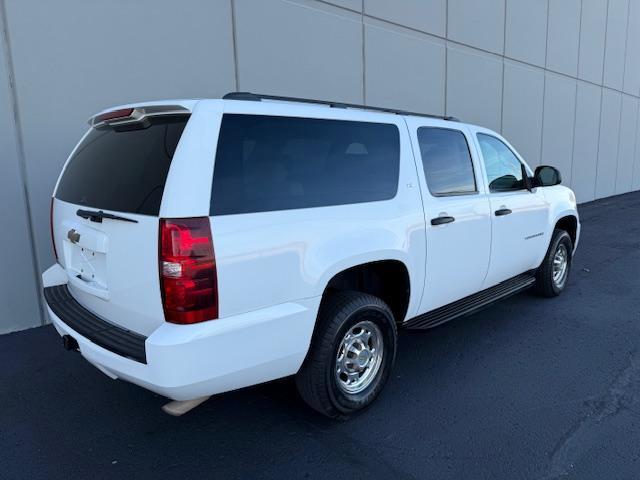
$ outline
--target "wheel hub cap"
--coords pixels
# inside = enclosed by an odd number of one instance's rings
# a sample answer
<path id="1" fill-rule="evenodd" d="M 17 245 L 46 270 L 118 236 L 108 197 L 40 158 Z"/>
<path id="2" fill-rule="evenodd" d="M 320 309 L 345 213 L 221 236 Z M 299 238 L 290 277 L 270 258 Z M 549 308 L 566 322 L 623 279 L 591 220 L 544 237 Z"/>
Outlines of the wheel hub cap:
<path id="1" fill-rule="evenodd" d="M 566 279 L 568 268 L 568 252 L 566 246 L 561 243 L 556 250 L 553 260 L 553 278 L 554 284 L 558 287 L 562 287 L 564 284 Z"/>
<path id="2" fill-rule="evenodd" d="M 381 366 L 384 346 L 382 333 L 378 326 L 370 321 L 361 321 L 349 329 L 338 346 L 336 357 L 335 375 L 338 387 L 346 393 L 351 394 L 359 393 L 368 387 L 373 381 Z"/>

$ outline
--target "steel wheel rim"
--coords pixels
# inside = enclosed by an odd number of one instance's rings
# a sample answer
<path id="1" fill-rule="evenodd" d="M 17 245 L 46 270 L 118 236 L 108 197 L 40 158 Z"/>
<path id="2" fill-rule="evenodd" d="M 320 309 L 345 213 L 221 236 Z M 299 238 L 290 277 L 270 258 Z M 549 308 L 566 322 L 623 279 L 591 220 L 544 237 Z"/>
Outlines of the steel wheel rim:
<path id="1" fill-rule="evenodd" d="M 339 389 L 348 394 L 356 394 L 361 392 L 371 385 L 381 367 L 384 351 L 384 342 L 381 330 L 375 323 L 367 320 L 360 322 L 349 328 L 339 345 L 336 353 L 335 378 Z"/>
<path id="2" fill-rule="evenodd" d="M 553 260 L 553 278 L 554 284 L 558 287 L 562 287 L 564 284 L 566 279 L 568 268 L 568 250 L 564 244 L 560 244 L 557 248 Z"/>

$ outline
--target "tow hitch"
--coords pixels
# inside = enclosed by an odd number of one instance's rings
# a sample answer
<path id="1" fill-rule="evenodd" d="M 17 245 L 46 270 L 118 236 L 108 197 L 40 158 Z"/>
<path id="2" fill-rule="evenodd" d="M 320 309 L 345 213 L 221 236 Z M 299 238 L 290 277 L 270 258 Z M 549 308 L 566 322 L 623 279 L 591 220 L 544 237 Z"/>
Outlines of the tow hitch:
<path id="1" fill-rule="evenodd" d="M 62 338 L 63 342 L 63 346 L 65 350 L 72 351 L 79 351 L 79 346 L 77 342 L 72 336 L 68 335 L 63 335 Z"/>

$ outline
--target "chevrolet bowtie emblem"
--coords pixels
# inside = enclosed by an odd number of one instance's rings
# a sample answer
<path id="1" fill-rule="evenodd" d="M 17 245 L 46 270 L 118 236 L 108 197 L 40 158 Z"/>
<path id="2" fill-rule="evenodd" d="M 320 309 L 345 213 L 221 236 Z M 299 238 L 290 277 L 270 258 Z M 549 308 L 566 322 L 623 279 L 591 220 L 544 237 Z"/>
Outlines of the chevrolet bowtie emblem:
<path id="1" fill-rule="evenodd" d="M 75 244 L 79 242 L 80 238 L 81 235 L 74 229 L 70 229 L 67 235 L 67 237 L 71 242 L 71 243 Z"/>

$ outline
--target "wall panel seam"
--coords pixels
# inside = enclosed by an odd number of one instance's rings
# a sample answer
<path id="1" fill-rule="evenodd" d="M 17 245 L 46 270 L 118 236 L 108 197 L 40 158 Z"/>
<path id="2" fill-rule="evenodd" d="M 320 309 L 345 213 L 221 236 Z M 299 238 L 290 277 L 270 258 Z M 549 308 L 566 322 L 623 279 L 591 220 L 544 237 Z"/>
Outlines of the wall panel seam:
<path id="1" fill-rule="evenodd" d="M 501 97 L 501 110 L 500 129 L 500 133 L 503 134 L 504 128 L 504 106 L 505 98 L 504 100 L 505 82 L 505 70 L 506 38 L 507 9 L 507 1 L 505 0 L 504 4 L 503 29 L 503 44 L 502 67 L 502 74 Z"/>
<path id="2" fill-rule="evenodd" d="M 636 102 L 638 103 L 636 113 L 636 126 L 634 130 L 634 149 L 632 166 L 631 177 L 631 189 L 633 190 L 634 187 L 635 173 L 638 151 L 638 137 L 640 137 L 640 102 Z"/>
<path id="3" fill-rule="evenodd" d="M 35 281 L 35 285 L 38 290 L 36 293 L 38 301 L 38 305 L 40 318 L 40 323 L 43 325 L 47 323 L 44 311 L 44 298 L 42 294 L 43 285 L 39 270 L 40 263 L 35 241 L 35 233 L 29 192 L 28 175 L 26 165 L 26 159 L 21 125 L 16 87 L 16 81 L 12 56 L 7 13 L 5 0 L 0 0 L 0 21 L 2 29 L 2 47 L 4 51 L 8 77 L 9 92 L 12 112 L 11 116 L 14 128 L 21 189 L 25 206 L 29 243 L 32 257 L 33 273 Z"/>
<path id="4" fill-rule="evenodd" d="M 543 160 L 543 152 L 545 129 L 544 130 L 545 120 L 545 113 L 546 93 L 547 73 L 549 70 L 547 69 L 548 53 L 548 43 L 549 27 L 550 5 L 550 0 L 547 0 L 547 20 L 546 24 L 545 47 L 545 66 L 543 76 L 542 108 L 541 128 L 539 156 L 538 161 L 538 165 L 542 164 Z"/>
<path id="5" fill-rule="evenodd" d="M 549 28 L 550 6 L 550 0 L 547 0 L 547 20 L 546 25 L 545 46 L 545 59 L 544 66 L 545 70 L 549 69 L 548 68 L 548 42 Z"/>
<path id="6" fill-rule="evenodd" d="M 577 80 L 575 85 L 574 104 L 574 116 L 573 121 L 572 144 L 571 163 L 570 172 L 571 176 L 570 185 L 572 188 L 574 179 L 573 172 L 575 156 L 576 130 L 577 112 L 578 90 L 578 84 Z M 580 0 L 580 18 L 579 23 L 578 46 L 577 76 L 580 72 L 580 55 L 581 49 L 582 31 L 583 21 L 582 23 L 583 16 L 584 0 Z"/>
<path id="7" fill-rule="evenodd" d="M 449 12 L 449 0 L 445 0 L 445 55 L 444 62 L 445 60 L 444 69 L 444 108 L 443 112 L 445 116 L 448 114 L 448 101 L 447 97 L 448 91 L 448 57 L 449 45 L 448 34 Z"/>
<path id="8" fill-rule="evenodd" d="M 602 67 L 601 82 L 601 86 L 604 86 L 604 79 L 606 67 L 607 51 L 608 24 L 609 12 L 610 0 L 607 0 L 607 6 L 605 20 L 604 48 L 603 57 Z"/>
<path id="9" fill-rule="evenodd" d="M 345 10 L 345 11 L 359 13 L 364 12 L 364 0 L 362 0 L 361 7 L 362 7 L 361 12 L 354 10 L 343 5 L 338 5 L 329 1 L 325 0 L 315 0 L 316 2 L 321 3 L 334 8 Z"/>
<path id="10" fill-rule="evenodd" d="M 570 187 L 573 187 L 573 180 L 574 178 L 573 173 L 575 154 L 576 132 L 577 112 L 578 90 L 578 84 L 577 81 L 575 85 L 574 106 L 573 128 L 572 135 L 572 147 L 571 160 L 570 175 L 571 173 Z"/>
<path id="11" fill-rule="evenodd" d="M 623 110 L 624 102 L 624 86 L 626 74 L 626 61 L 628 45 L 629 29 L 629 18 L 631 1 L 626 2 L 628 7 L 627 12 L 627 18 L 625 34 L 625 39 L 624 58 L 622 78 L 622 91 L 619 120 L 618 139 L 618 149 L 616 159 L 616 164 L 614 180 L 614 195 L 617 190 L 617 183 L 620 155 L 622 135 L 621 133 L 622 129 Z"/>
<path id="12" fill-rule="evenodd" d="M 582 48 L 581 47 L 582 34 L 583 20 L 583 16 L 584 0 L 580 0 L 580 18 L 579 25 L 578 44 L 577 67 L 577 72 L 576 76 L 579 77 L 580 75 L 580 61 Z"/>
<path id="13" fill-rule="evenodd" d="M 232 29 L 232 38 L 233 56 L 234 62 L 235 84 L 236 91 L 240 91 L 239 73 L 238 58 L 237 36 L 236 23 L 236 15 L 235 0 L 230 0 L 231 15 Z"/>
<path id="14" fill-rule="evenodd" d="M 621 133 L 622 129 L 622 115 L 624 102 L 623 93 L 620 96 L 620 104 L 619 121 L 618 126 L 616 148 L 617 148 L 616 155 L 616 164 L 614 174 L 614 183 L 613 194 L 614 196 L 617 186 L 617 174 L 619 162 L 620 155 L 620 151 L 622 135 Z M 597 176 L 597 170 L 596 172 L 596 178 Z M 609 194 L 605 196 L 610 196 Z"/>
<path id="15" fill-rule="evenodd" d="M 600 156 L 600 145 L 602 126 L 602 115 L 604 96 L 604 89 L 601 88 L 600 93 L 601 97 L 600 102 L 600 109 L 598 127 L 598 141 L 597 152 L 595 173 L 594 177 L 593 194 L 594 199 L 596 199 L 597 185 L 598 171 Z"/>
<path id="16" fill-rule="evenodd" d="M 361 38 L 362 44 L 362 100 L 364 105 L 368 104 L 367 103 L 366 77 L 366 42 L 365 19 L 364 10 L 365 6 L 364 4 L 365 0 L 361 0 L 361 22 L 362 36 Z"/>

